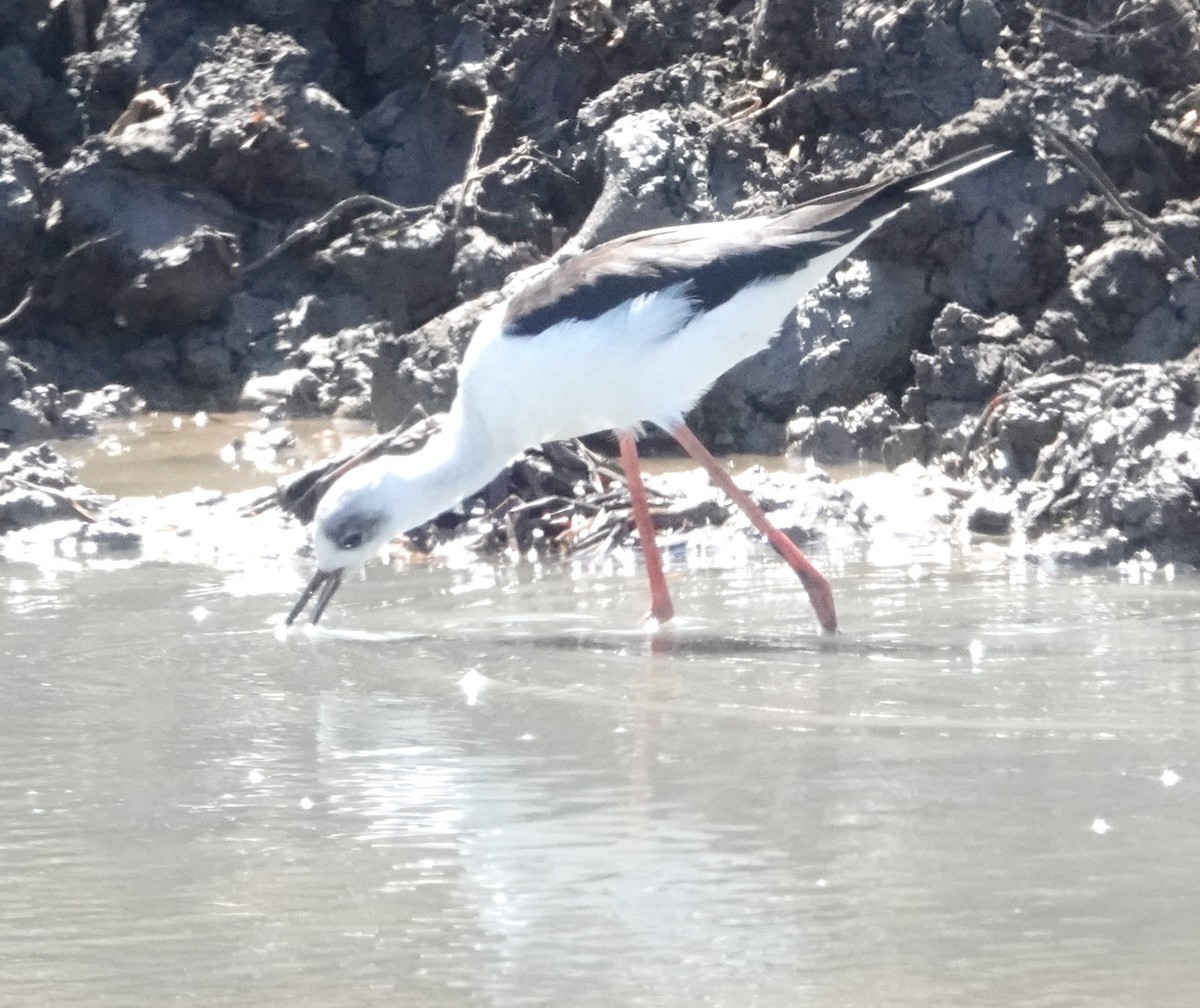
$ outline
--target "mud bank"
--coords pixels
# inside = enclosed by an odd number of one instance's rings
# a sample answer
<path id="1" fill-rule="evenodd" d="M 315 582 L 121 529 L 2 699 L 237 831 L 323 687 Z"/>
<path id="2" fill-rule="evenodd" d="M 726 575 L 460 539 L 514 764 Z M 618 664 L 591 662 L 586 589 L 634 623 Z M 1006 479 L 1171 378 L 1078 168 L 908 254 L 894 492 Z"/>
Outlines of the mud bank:
<path id="1" fill-rule="evenodd" d="M 0 14 L 0 436 L 6 446 L 0 512 L 9 529 L 61 518 L 71 476 L 38 444 L 50 437 L 88 436 L 100 420 L 141 410 L 258 409 L 278 424 L 302 416 L 373 417 L 382 430 L 438 413 L 453 395 L 455 364 L 481 308 L 550 256 L 640 228 L 759 212 L 989 141 L 1016 152 L 992 173 L 908 209 L 802 305 L 769 350 L 723 377 L 689 420 L 714 450 L 905 466 L 917 495 L 952 484 L 946 520 L 976 535 L 1042 539 L 1059 554 L 1108 563 L 1144 550 L 1163 561 L 1197 563 L 1200 482 L 1195 349 L 1200 342 L 1199 23 L 1187 5 L 946 0 L 785 3 L 400 3 L 375 0 L 188 4 L 173 0 L 13 0 Z M 537 499 L 518 469 L 507 494 L 488 489 L 480 506 Z M 585 494 L 569 465 L 553 494 L 563 508 Z M 862 519 L 825 499 L 825 516 L 849 529 Z M 538 454 L 523 465 L 566 464 Z"/>

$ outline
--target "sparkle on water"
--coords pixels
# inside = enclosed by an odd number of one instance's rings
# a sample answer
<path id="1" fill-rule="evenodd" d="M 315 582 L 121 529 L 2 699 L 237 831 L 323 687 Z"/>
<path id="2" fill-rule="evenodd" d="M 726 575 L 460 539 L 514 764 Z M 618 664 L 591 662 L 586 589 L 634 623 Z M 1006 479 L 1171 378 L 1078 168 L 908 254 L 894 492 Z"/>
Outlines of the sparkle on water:
<path id="1" fill-rule="evenodd" d="M 832 575 L 846 632 L 832 644 L 814 633 L 805 597 L 785 568 L 759 547 L 706 536 L 667 553 L 680 619 L 666 632 L 644 626 L 645 587 L 632 551 L 575 565 L 509 559 L 493 566 L 452 551 L 431 561 L 374 567 L 343 589 L 325 627 L 279 635 L 278 622 L 302 580 L 302 565 L 245 531 L 251 563 L 224 552 L 219 563 L 8 560 L 0 590 L 5 655 L 0 768 L 5 824 L 0 853 L 0 1004 L 37 1005 L 606 1006 L 1193 1005 L 1200 980 L 1200 807 L 1193 792 L 1199 723 L 1197 575 L 1141 563 L 1112 571 L 1057 570 L 1014 562 L 988 543 L 949 543 L 915 523 L 813 552 Z"/>

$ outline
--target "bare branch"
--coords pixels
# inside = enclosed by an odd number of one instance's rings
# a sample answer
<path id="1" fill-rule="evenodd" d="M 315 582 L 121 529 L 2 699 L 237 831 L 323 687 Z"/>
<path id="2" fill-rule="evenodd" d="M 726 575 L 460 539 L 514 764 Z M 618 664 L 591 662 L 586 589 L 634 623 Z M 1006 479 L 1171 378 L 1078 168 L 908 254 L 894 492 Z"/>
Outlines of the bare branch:
<path id="1" fill-rule="evenodd" d="M 340 201 L 318 218 L 299 227 L 263 256 L 240 270 L 240 277 L 244 279 L 260 271 L 277 259 L 301 245 L 313 245 L 326 241 L 335 228 L 344 221 L 351 221 L 368 213 L 379 211 L 409 216 L 416 216 L 434 209 L 429 205 L 417 207 L 403 207 L 371 194 L 358 194 Z"/>
<path id="2" fill-rule="evenodd" d="M 17 321 L 33 301 L 35 290 L 35 285 L 31 283 L 27 288 L 22 298 L 14 308 L 6 315 L 0 318 L 0 329 L 1 331 Z"/>
<path id="3" fill-rule="evenodd" d="M 479 164 L 484 144 L 495 124 L 495 110 L 498 100 L 496 95 L 488 93 L 479 125 L 477 129 L 471 153 L 466 168 L 452 220 L 457 225 L 471 189 L 482 173 Z"/>
<path id="4" fill-rule="evenodd" d="M 1090 181 L 1093 187 L 1110 205 L 1117 213 L 1128 221 L 1159 249 L 1161 253 L 1175 266 L 1192 277 L 1197 277 L 1195 266 L 1176 252 L 1158 232 L 1153 221 L 1127 201 L 1106 173 L 1087 150 L 1072 137 L 1044 123 L 1035 122 L 1032 129 L 1036 135 L 1065 158 Z"/>

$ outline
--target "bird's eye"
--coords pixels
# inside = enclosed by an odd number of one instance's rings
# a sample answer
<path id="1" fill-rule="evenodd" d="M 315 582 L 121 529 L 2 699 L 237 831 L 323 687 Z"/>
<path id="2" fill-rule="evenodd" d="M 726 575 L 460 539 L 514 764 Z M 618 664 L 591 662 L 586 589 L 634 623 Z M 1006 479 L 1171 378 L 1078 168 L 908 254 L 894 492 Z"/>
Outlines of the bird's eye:
<path id="1" fill-rule="evenodd" d="M 329 543 L 340 552 L 350 552 L 360 550 L 373 542 L 380 529 L 381 516 L 368 512 L 357 511 L 348 515 L 336 517 L 323 523 L 320 530 L 322 539 Z"/>

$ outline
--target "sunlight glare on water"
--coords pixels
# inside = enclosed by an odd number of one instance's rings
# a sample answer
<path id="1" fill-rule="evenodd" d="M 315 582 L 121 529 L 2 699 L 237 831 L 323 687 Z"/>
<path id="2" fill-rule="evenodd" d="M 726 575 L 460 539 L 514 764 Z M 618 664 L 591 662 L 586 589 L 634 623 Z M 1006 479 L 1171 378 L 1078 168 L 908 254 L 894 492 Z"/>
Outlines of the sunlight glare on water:
<path id="1" fill-rule="evenodd" d="M 0 730 L 0 1006 L 124 1006 L 136 1004 L 382 1006 L 828 1006 L 1193 1005 L 1200 980 L 1200 898 L 1192 881 L 1200 845 L 1196 574 L 1142 561 L 1089 573 L 1019 563 L 996 544 L 948 541 L 923 501 L 864 540 L 834 534 L 816 561 L 833 576 L 844 632 L 832 640 L 816 634 L 808 602 L 788 571 L 762 548 L 720 532 L 664 542 L 678 617 L 665 630 L 643 623 L 646 586 L 632 549 L 575 562 L 481 561 L 466 547 L 348 577 L 320 628 L 281 626 L 304 576 L 290 556 L 301 530 L 246 524 L 232 510 L 195 512 L 191 535 L 147 542 L 142 559 L 90 560 L 56 548 L 36 565 L 8 557 L 0 595 L 5 661 Z M 82 448 L 85 480 L 112 494 L 209 485 L 232 466 L 237 487 L 299 464 L 297 457 L 226 450 L 234 437 L 251 441 L 246 417 L 139 420 L 129 454 L 122 439 Z M 896 494 L 895 477 L 875 472 L 855 481 L 859 498 Z"/>
<path id="2" fill-rule="evenodd" d="M 1130 579 L 1117 572 L 1014 575 L 1011 565 L 865 564 L 849 555 L 834 563 L 845 633 L 833 643 L 816 636 L 804 596 L 783 568 L 763 553 L 741 561 L 671 566 L 679 624 L 658 634 L 641 623 L 645 586 L 630 565 L 437 564 L 373 570 L 345 585 L 320 630 L 275 632 L 300 578 L 273 593 L 228 591 L 218 571 L 167 565 L 47 571 L 15 564 L 1 589 L 6 656 L 0 786 L 6 812 L 0 868 L 0 1002 L 29 1006 L 150 1004 L 816 1006 L 1193 1004 L 1200 972 L 1200 898 L 1193 883 L 1199 845 L 1195 575 Z"/>

